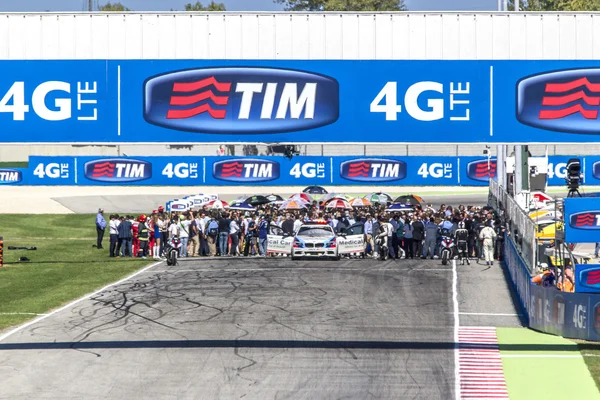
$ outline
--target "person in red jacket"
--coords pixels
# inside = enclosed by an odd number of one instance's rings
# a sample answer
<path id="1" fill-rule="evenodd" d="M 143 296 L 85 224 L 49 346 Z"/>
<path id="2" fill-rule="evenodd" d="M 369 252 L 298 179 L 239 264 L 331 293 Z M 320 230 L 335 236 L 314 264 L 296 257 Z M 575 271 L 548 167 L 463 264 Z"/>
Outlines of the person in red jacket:
<path id="1" fill-rule="evenodd" d="M 132 223 L 133 241 L 133 257 L 138 257 L 138 255 L 140 247 L 140 242 L 138 233 L 139 231 L 139 218 Z"/>

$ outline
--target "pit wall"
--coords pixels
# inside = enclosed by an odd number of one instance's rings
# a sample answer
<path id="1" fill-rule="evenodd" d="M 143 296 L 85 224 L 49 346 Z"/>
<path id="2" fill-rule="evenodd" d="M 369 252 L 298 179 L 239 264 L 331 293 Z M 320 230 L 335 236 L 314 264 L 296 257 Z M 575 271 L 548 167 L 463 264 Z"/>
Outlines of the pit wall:
<path id="1" fill-rule="evenodd" d="M 531 283 L 531 277 L 522 258 L 519 254 L 511 238 L 507 238 L 505 242 L 504 255 L 504 264 L 508 270 L 513 284 L 524 312 L 528 320 L 529 327 L 539 331 L 564 337 L 594 341 L 600 341 L 600 294 L 574 293 L 561 292 L 554 287 L 544 287 Z"/>
<path id="2" fill-rule="evenodd" d="M 224 186 L 246 185 L 277 186 L 318 185 L 360 185 L 437 186 L 488 186 L 488 173 L 495 177 L 496 171 L 495 157 L 489 160 L 485 157 L 404 156 L 354 157 L 340 156 L 336 157 L 296 156 L 291 159 L 282 156 L 232 157 L 226 156 L 184 157 L 49 157 L 31 156 L 27 168 L 0 168 L 0 185 L 27 185 L 96 186 L 100 185 L 169 186 L 215 185 Z M 549 156 L 549 185 L 564 186 L 565 166 L 570 156 Z M 584 183 L 592 185 L 600 183 L 600 156 L 581 157 L 585 176 Z"/>

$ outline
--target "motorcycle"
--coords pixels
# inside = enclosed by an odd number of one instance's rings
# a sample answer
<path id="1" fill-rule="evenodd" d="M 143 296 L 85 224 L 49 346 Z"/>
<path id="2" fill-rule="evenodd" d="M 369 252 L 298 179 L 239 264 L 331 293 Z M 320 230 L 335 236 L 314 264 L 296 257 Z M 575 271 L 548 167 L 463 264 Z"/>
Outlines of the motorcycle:
<path id="1" fill-rule="evenodd" d="M 168 240 L 165 246 L 164 253 L 166 257 L 167 265 L 172 266 L 178 265 L 178 258 L 179 250 L 182 246 L 181 240 L 177 237 L 173 237 L 172 239 Z"/>
<path id="2" fill-rule="evenodd" d="M 456 255 L 456 247 L 453 238 L 449 235 L 442 235 L 441 240 L 441 249 L 440 253 L 441 253 L 442 264 L 447 266 L 448 260 L 453 259 Z"/>

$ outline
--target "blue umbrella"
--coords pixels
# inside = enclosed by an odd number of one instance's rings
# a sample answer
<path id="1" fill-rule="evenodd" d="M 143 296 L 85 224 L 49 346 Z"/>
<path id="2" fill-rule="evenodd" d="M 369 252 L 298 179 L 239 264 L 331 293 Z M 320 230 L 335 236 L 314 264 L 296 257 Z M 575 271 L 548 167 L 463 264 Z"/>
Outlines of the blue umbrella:
<path id="1" fill-rule="evenodd" d="M 229 210 L 249 211 L 255 211 L 255 207 L 247 203 L 243 202 L 234 202 L 229 205 Z"/>
<path id="2" fill-rule="evenodd" d="M 411 211 L 413 210 L 413 206 L 407 204 L 403 204 L 397 203 L 398 204 L 393 204 L 386 209 L 385 211 L 388 212 L 394 212 L 407 211 Z"/>

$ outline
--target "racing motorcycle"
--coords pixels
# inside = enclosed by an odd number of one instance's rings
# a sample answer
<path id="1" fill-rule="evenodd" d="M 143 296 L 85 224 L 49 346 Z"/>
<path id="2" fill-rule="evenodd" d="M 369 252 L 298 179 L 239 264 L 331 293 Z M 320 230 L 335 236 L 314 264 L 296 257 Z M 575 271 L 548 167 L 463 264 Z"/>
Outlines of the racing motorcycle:
<path id="1" fill-rule="evenodd" d="M 172 266 L 178 265 L 178 256 L 179 250 L 182 246 L 181 240 L 177 237 L 174 237 L 167 241 L 165 245 L 164 253 L 166 257 L 167 265 Z"/>
<path id="2" fill-rule="evenodd" d="M 440 254 L 443 265 L 447 265 L 449 259 L 453 259 L 457 254 L 456 247 L 454 241 L 452 237 L 448 232 L 443 232 L 441 238 L 440 249 Z"/>

